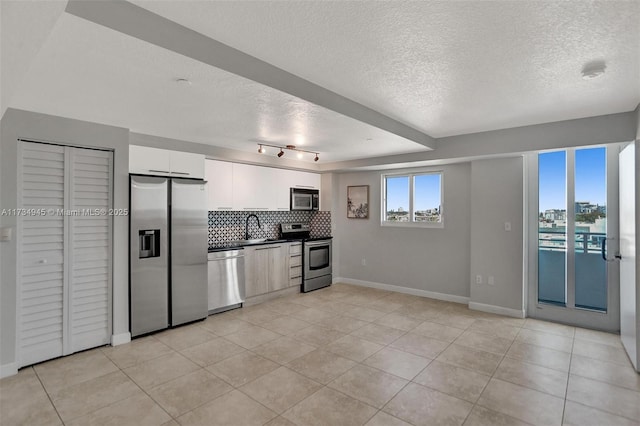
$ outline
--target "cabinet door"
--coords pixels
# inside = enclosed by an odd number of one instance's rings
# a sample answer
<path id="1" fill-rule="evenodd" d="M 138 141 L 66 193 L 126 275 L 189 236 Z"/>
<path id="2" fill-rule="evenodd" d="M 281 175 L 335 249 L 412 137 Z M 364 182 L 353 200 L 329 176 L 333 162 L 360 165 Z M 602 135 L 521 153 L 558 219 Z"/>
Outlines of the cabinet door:
<path id="1" fill-rule="evenodd" d="M 233 210 L 233 176 L 232 163 L 214 160 L 206 160 L 206 172 L 205 177 L 208 187 L 208 210 L 212 211 L 217 210 Z"/>
<path id="2" fill-rule="evenodd" d="M 255 248 L 245 248 L 245 288 L 246 298 L 266 293 L 269 291 L 269 287 L 268 283 L 269 277 L 269 246 L 262 246 Z"/>
<path id="3" fill-rule="evenodd" d="M 288 244 L 279 244 L 277 245 L 270 246 L 269 253 L 269 291 L 274 291 L 283 289 L 289 287 L 289 263 Z"/>
<path id="4" fill-rule="evenodd" d="M 321 183 L 321 175 L 316 173 L 302 172 L 294 172 L 292 187 L 304 188 L 311 189 L 320 189 Z"/>
<path id="5" fill-rule="evenodd" d="M 273 186 L 275 206 L 275 210 L 280 211 L 290 211 L 290 188 L 292 187 L 295 180 L 295 176 L 297 172 L 291 170 L 279 169 L 274 169 Z"/>
<path id="6" fill-rule="evenodd" d="M 134 145 L 130 145 L 129 150 L 129 172 L 131 173 L 151 175 L 170 175 L 171 167 L 170 161 L 171 155 L 171 151 L 160 149 Z"/>
<path id="7" fill-rule="evenodd" d="M 233 171 L 233 204 L 234 210 L 256 211 L 263 210 L 275 210 L 275 201 L 272 178 L 274 174 L 273 169 L 270 168 L 234 163 L 232 167 Z"/>
<path id="8" fill-rule="evenodd" d="M 204 162 L 205 160 L 204 155 L 177 151 L 170 151 L 170 167 L 171 175 L 177 177 L 183 177 L 204 179 Z"/>

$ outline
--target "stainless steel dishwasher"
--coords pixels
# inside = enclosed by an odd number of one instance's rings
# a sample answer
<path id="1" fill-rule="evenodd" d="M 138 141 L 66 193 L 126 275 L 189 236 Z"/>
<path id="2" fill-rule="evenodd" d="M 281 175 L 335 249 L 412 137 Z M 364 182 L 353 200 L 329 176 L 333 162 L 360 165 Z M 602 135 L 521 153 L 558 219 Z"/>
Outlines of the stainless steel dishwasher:
<path id="1" fill-rule="evenodd" d="M 216 313 L 240 307 L 245 298 L 245 284 L 244 253 L 243 249 L 234 248 L 229 250 L 217 251 L 208 253 L 208 310 L 209 314 Z"/>

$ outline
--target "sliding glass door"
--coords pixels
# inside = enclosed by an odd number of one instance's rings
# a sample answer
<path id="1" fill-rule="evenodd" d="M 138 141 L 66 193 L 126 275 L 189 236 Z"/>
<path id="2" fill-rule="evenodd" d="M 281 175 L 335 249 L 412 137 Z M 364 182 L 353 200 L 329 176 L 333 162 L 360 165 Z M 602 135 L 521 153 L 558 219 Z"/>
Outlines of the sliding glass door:
<path id="1" fill-rule="evenodd" d="M 539 153 L 529 157 L 529 273 L 529 316 L 599 329 L 616 330 L 619 324 L 618 264 L 612 261 L 617 250 L 617 216 L 618 192 L 617 163 L 618 145 L 606 147 L 585 148 Z"/>

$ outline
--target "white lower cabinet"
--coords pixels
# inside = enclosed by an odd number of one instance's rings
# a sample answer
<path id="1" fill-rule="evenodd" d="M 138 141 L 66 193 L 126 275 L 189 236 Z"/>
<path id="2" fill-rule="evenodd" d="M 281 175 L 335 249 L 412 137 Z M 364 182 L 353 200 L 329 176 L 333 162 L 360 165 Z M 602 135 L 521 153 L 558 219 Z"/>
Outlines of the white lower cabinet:
<path id="1" fill-rule="evenodd" d="M 289 287 L 289 243 L 280 243 L 276 244 L 270 244 L 245 247 L 245 292 L 247 298 L 283 289 Z"/>
<path id="2" fill-rule="evenodd" d="M 112 205 L 112 152 L 26 142 L 21 142 L 18 169 L 20 186 L 18 205 L 34 214 L 20 215 L 18 219 L 17 240 L 19 245 L 18 270 L 18 337 L 18 368 L 27 365 L 109 343 L 111 332 L 111 253 L 112 217 L 107 213 Z"/>

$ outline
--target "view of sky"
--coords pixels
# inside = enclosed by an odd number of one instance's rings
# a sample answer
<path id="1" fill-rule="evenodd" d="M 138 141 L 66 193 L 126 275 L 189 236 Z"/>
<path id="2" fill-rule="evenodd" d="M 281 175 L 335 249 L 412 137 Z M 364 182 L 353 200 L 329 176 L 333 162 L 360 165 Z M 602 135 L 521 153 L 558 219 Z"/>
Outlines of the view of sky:
<path id="1" fill-rule="evenodd" d="M 441 176 L 438 174 L 428 174 L 415 176 L 415 210 L 425 210 L 439 207 L 441 201 L 440 192 L 441 185 L 440 182 Z M 405 176 L 401 177 L 393 177 L 387 178 L 387 206 L 389 210 L 397 210 L 401 206 L 405 211 L 409 211 L 409 177 Z"/>
<path id="2" fill-rule="evenodd" d="M 575 201 L 588 201 L 593 204 L 606 205 L 606 148 L 589 148 L 576 150 L 575 157 Z M 550 209 L 566 209 L 566 151 L 561 151 L 539 154 L 539 208 L 540 212 Z"/>

